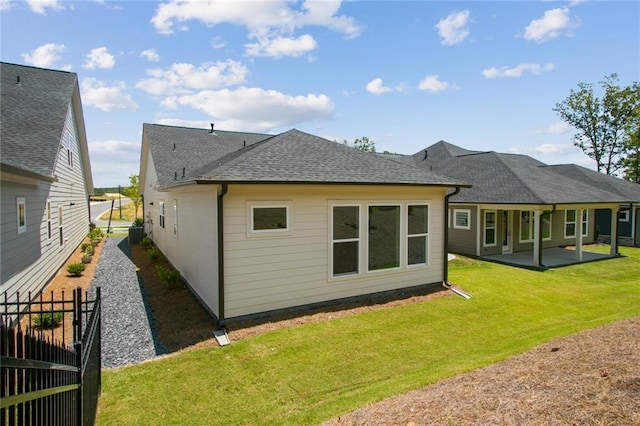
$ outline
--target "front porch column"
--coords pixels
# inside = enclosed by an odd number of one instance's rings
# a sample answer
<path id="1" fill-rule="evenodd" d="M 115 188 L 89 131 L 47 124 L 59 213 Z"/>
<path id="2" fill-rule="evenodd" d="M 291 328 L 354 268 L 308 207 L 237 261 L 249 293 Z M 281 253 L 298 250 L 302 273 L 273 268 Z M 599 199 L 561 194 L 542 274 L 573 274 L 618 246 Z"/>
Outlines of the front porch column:
<path id="1" fill-rule="evenodd" d="M 611 238 L 610 256 L 614 256 L 618 254 L 618 226 L 619 208 L 611 208 Z"/>
<path id="2" fill-rule="evenodd" d="M 584 212 L 584 209 L 578 209 L 576 212 L 577 216 L 576 221 L 578 225 L 576 231 L 576 245 L 575 243 L 576 259 L 577 261 L 582 262 L 583 260 L 582 242 L 583 238 L 582 231 L 582 220 Z"/>
<path id="3" fill-rule="evenodd" d="M 533 246 L 533 264 L 538 267 L 542 266 L 541 243 L 541 231 L 542 217 L 543 210 L 535 210 L 533 220 L 534 237 Z"/>

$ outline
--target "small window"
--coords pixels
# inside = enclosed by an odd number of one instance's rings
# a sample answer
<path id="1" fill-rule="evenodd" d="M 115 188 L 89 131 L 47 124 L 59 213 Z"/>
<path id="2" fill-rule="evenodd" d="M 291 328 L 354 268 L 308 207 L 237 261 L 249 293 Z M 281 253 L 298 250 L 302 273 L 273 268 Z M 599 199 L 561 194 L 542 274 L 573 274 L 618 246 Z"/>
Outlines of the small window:
<path id="1" fill-rule="evenodd" d="M 628 210 L 621 210 L 623 211 L 619 211 L 618 217 L 620 222 L 629 222 L 630 220 L 630 211 Z"/>
<path id="2" fill-rule="evenodd" d="M 251 206 L 251 232 L 289 231 L 289 210 L 288 206 Z"/>
<path id="3" fill-rule="evenodd" d="M 360 226 L 359 228 L 360 211 L 359 206 L 333 206 L 332 211 L 332 276 L 339 276 L 357 274 L 359 273 L 360 256 L 359 252 L 360 242 Z"/>
<path id="4" fill-rule="evenodd" d="M 52 219 L 51 200 L 47 198 L 46 205 L 46 211 L 47 233 L 47 239 L 51 241 L 53 229 Z"/>
<path id="5" fill-rule="evenodd" d="M 582 211 L 582 221 L 581 225 L 582 231 L 582 236 L 584 237 L 588 236 L 588 209 L 587 211 L 586 209 Z"/>
<path id="6" fill-rule="evenodd" d="M 532 211 L 521 211 L 520 230 L 520 242 L 530 242 L 534 241 L 534 217 L 535 213 Z"/>
<path id="7" fill-rule="evenodd" d="M 576 210 L 565 210 L 565 238 L 575 238 L 576 236 L 577 223 L 578 215 Z M 582 236 L 585 237 L 588 235 L 588 212 L 586 209 L 582 211 L 581 222 L 581 226 Z"/>
<path id="8" fill-rule="evenodd" d="M 17 230 L 18 234 L 26 232 L 26 201 L 24 197 L 16 197 L 16 209 L 17 217 L 16 215 L 17 223 Z"/>
<path id="9" fill-rule="evenodd" d="M 549 212 L 541 215 L 542 227 L 542 239 L 546 241 L 547 241 L 551 240 L 552 234 L 551 236 L 552 228 L 552 214 Z"/>
<path id="10" fill-rule="evenodd" d="M 496 211 L 484 211 L 484 246 L 487 247 L 496 246 Z"/>
<path id="11" fill-rule="evenodd" d="M 63 206 L 59 204 L 58 209 L 58 225 L 59 241 L 59 245 L 62 246 L 64 245 L 64 239 L 63 218 Z"/>
<path id="12" fill-rule="evenodd" d="M 66 138 L 66 143 L 68 162 L 69 167 L 73 167 L 73 141 L 72 136 L 70 132 L 68 132 Z"/>
<path id="13" fill-rule="evenodd" d="M 177 239 L 178 223 L 178 207 L 177 200 L 173 200 L 173 234 Z"/>
<path id="14" fill-rule="evenodd" d="M 465 229 L 467 230 L 471 229 L 470 222 L 470 210 L 464 209 L 466 210 L 454 209 L 454 223 L 453 225 L 454 229 Z"/>
<path id="15" fill-rule="evenodd" d="M 165 227 L 165 202 L 163 201 L 159 201 L 159 223 L 160 227 L 164 229 Z"/>
<path id="16" fill-rule="evenodd" d="M 407 205 L 407 265 L 428 265 L 428 235 L 429 237 L 428 228 L 429 214 L 428 205 Z"/>

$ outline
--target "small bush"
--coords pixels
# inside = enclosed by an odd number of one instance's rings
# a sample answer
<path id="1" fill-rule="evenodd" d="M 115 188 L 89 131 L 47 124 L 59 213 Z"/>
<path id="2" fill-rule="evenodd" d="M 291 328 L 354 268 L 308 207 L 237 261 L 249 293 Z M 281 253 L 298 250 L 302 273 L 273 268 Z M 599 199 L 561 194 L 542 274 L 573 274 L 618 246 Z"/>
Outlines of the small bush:
<path id="1" fill-rule="evenodd" d="M 146 249 L 151 247 L 153 243 L 153 240 L 148 237 L 145 237 L 141 242 L 142 247 Z"/>
<path id="2" fill-rule="evenodd" d="M 93 246 L 89 243 L 82 243 L 81 246 L 81 251 L 83 252 L 87 252 L 89 248 L 90 249 L 93 250 Z"/>
<path id="3" fill-rule="evenodd" d="M 85 264 L 81 263 L 72 263 L 67 266 L 67 271 L 69 275 L 77 277 L 81 276 L 86 267 Z"/>
<path id="4" fill-rule="evenodd" d="M 148 251 L 149 257 L 152 261 L 156 261 L 159 259 L 160 259 L 161 254 L 160 250 L 156 247 L 153 247 Z"/>
<path id="5" fill-rule="evenodd" d="M 179 272 L 171 268 L 167 268 L 163 266 L 159 265 L 156 268 L 156 272 L 160 280 L 164 283 L 167 288 L 171 289 L 177 287 L 181 280 L 181 276 Z"/>
<path id="6" fill-rule="evenodd" d="M 134 227 L 138 227 L 143 226 L 144 222 L 144 219 L 142 217 L 138 217 L 134 220 L 133 225 Z"/>
<path id="7" fill-rule="evenodd" d="M 89 238 L 92 240 L 98 240 L 102 239 L 103 235 L 104 235 L 101 229 L 96 227 L 97 228 L 93 228 L 89 233 Z"/>
<path id="8" fill-rule="evenodd" d="M 33 320 L 34 328 L 39 329 L 53 329 L 57 327 L 61 324 L 63 316 L 62 312 L 55 312 L 51 311 L 49 312 L 41 313 L 34 315 Z"/>

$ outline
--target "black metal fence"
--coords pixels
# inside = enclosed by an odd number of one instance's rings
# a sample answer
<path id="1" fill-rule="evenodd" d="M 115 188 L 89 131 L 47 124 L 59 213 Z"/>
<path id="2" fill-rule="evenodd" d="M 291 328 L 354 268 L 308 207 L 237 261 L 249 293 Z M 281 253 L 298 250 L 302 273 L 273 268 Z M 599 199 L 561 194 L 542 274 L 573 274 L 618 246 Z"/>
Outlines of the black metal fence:
<path id="1" fill-rule="evenodd" d="M 0 395 L 0 425 L 52 424 L 59 425 L 94 425 L 101 384 L 101 309 L 100 288 L 96 288 L 95 300 L 83 300 L 82 290 L 74 290 L 72 299 L 66 301 L 63 294 L 61 299 L 43 302 L 42 297 L 36 301 L 30 300 L 22 302 L 18 293 L 12 303 L 5 294 L 5 301 L 0 303 L 0 353 L 1 357 L 0 368 L 1 382 Z M 43 314 L 52 317 L 62 314 L 62 336 L 64 336 L 65 317 L 72 317 L 74 342 L 72 346 L 65 343 L 65 338 L 56 341 L 53 332 L 49 335 L 40 327 L 36 329 L 32 318 L 40 316 L 40 320 L 35 322 L 42 325 Z"/>

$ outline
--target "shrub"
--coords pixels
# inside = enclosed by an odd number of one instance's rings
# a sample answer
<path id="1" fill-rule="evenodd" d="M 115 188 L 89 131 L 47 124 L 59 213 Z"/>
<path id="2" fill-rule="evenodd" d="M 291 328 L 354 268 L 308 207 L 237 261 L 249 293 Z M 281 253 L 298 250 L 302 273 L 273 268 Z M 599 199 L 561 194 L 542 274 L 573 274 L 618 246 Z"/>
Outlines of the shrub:
<path id="1" fill-rule="evenodd" d="M 61 324 L 63 316 L 62 312 L 55 312 L 51 311 L 37 314 L 33 317 L 33 322 L 34 328 L 39 329 L 53 329 L 57 327 Z"/>
<path id="2" fill-rule="evenodd" d="M 91 254 L 91 256 L 94 252 L 94 248 L 92 244 L 88 243 L 83 243 L 81 246 L 81 251 L 82 253 Z"/>
<path id="3" fill-rule="evenodd" d="M 160 258 L 161 254 L 160 250 L 156 247 L 152 247 L 149 251 L 149 257 L 152 261 L 156 261 Z"/>
<path id="4" fill-rule="evenodd" d="M 134 227 L 138 227 L 143 226 L 144 222 L 144 219 L 142 217 L 138 217 L 134 220 L 133 225 Z"/>
<path id="5" fill-rule="evenodd" d="M 97 228 L 93 228 L 89 233 L 89 238 L 92 240 L 96 240 L 102 239 L 103 235 L 103 233 L 101 229 L 96 227 Z"/>
<path id="6" fill-rule="evenodd" d="M 86 269 L 85 264 L 81 263 L 72 263 L 67 266 L 67 272 L 72 276 L 78 277 L 82 275 L 82 272 Z"/>
<path id="7" fill-rule="evenodd" d="M 171 289 L 177 287 L 177 286 L 181 280 L 181 276 L 179 272 L 171 268 L 163 267 L 165 266 L 158 265 L 156 268 L 156 272 L 160 280 L 164 283 L 167 288 Z"/>
<path id="8" fill-rule="evenodd" d="M 151 238 L 147 237 L 145 237 L 141 242 L 142 247 L 146 249 L 151 247 L 153 243 L 153 241 Z"/>

